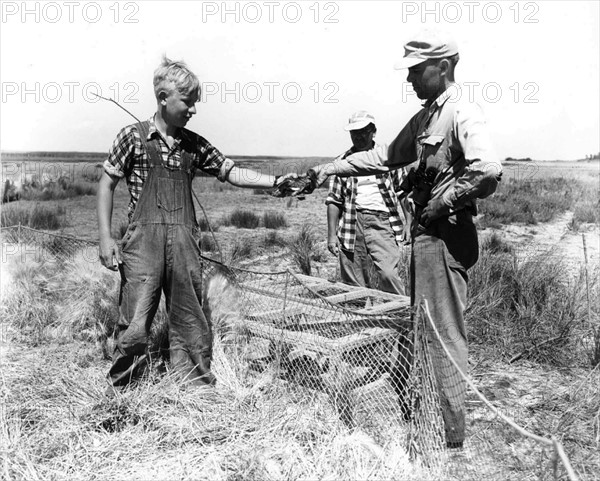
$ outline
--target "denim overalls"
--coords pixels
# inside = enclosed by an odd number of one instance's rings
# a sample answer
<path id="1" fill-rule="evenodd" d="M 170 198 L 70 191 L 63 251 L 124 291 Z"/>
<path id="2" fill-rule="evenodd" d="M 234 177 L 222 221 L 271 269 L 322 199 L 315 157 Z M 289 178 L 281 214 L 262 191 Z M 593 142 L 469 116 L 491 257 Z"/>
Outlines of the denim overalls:
<path id="1" fill-rule="evenodd" d="M 147 345 L 148 334 L 163 291 L 166 298 L 171 366 L 181 377 L 199 384 L 212 384 L 216 381 L 210 370 L 212 351 L 212 335 L 211 326 L 203 314 L 201 303 L 202 298 L 200 249 L 196 238 L 197 226 L 192 197 L 192 162 L 194 154 L 182 143 L 181 167 L 177 170 L 163 166 L 160 144 L 157 139 L 147 140 L 149 124 L 146 120 L 137 126 L 151 166 L 127 231 L 122 241 L 121 287 L 119 303 L 120 317 L 118 325 L 118 338 L 109 375 L 111 382 L 116 386 L 127 384 L 138 375 L 148 360 Z"/>

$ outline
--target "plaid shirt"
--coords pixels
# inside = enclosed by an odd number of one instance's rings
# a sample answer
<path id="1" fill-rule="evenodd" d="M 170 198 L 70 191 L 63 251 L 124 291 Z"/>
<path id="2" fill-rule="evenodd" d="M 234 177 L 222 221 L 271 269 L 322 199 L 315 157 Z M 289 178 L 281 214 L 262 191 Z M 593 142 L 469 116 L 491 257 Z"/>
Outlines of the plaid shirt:
<path id="1" fill-rule="evenodd" d="M 343 248 L 350 252 L 354 251 L 356 232 L 357 212 L 355 200 L 356 198 L 358 181 L 357 177 L 349 177 L 343 178 L 334 175 L 330 182 L 329 192 L 325 203 L 338 205 L 342 211 L 339 221 L 337 234 Z M 404 216 L 399 204 L 400 186 L 405 174 L 404 168 L 384 173 L 375 175 L 378 187 L 385 204 L 389 211 L 389 222 L 395 235 L 396 243 L 400 246 L 404 240 L 403 233 Z M 351 148 L 341 157 L 344 158 L 354 152 Z"/>
<path id="2" fill-rule="evenodd" d="M 129 217 L 131 218 L 142 191 L 143 185 L 148 175 L 150 164 L 148 156 L 143 146 L 136 124 L 122 128 L 118 134 L 109 152 L 108 158 L 104 163 L 104 169 L 111 176 L 120 178 L 125 177 L 131 197 L 128 208 Z M 149 131 L 147 139 L 157 138 L 161 149 L 162 159 L 164 165 L 170 168 L 180 168 L 182 157 L 182 148 L 195 154 L 192 164 L 192 176 L 197 168 L 211 175 L 215 176 L 222 182 L 224 182 L 235 163 L 226 157 L 205 139 L 192 131 L 180 128 L 173 146 L 169 147 L 162 135 L 157 130 L 152 116 L 149 120 Z"/>

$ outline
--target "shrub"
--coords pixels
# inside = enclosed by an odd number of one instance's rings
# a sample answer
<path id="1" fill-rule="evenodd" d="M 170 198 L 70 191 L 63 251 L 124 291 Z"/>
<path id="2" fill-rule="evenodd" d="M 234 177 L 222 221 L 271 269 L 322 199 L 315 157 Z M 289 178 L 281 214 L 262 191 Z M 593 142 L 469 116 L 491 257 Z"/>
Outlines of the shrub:
<path id="1" fill-rule="evenodd" d="M 66 210 L 63 206 L 56 206 L 50 207 L 37 204 L 31 209 L 21 205 L 17 206 L 11 206 L 3 209 L 0 218 L 0 225 L 3 227 L 12 226 L 21 224 L 21 225 L 36 229 L 49 230 L 56 230 L 68 225 L 65 218 Z"/>
<path id="2" fill-rule="evenodd" d="M 280 212 L 268 211 L 263 214 L 263 224 L 265 228 L 270 229 L 275 229 L 284 228 L 288 226 L 287 221 L 284 214 Z"/>
<path id="3" fill-rule="evenodd" d="M 229 224 L 234 226 L 240 228 L 254 229 L 258 227 L 260 223 L 260 219 L 254 212 L 247 210 L 239 209 L 234 210 L 229 217 Z"/>

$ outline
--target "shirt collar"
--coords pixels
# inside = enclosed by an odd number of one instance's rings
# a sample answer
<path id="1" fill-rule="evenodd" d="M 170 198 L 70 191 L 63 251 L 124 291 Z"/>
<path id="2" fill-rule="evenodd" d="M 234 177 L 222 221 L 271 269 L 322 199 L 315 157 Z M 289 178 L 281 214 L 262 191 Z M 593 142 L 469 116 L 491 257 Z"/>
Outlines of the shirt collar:
<path id="1" fill-rule="evenodd" d="M 421 105 L 426 108 L 427 108 L 431 111 L 438 109 L 436 108 L 441 108 L 448 99 L 451 98 L 455 90 L 453 87 L 454 84 L 450 84 L 446 90 L 439 95 L 436 99 L 432 101 L 427 100 Z"/>
<path id="2" fill-rule="evenodd" d="M 149 124 L 148 135 L 146 140 L 151 140 L 153 136 L 157 135 L 156 136 L 166 142 L 162 135 L 158 130 L 155 123 L 155 114 L 148 119 Z M 174 143 L 173 147 L 178 146 L 182 139 L 182 129 L 177 129 L 176 134 L 174 137 Z"/>

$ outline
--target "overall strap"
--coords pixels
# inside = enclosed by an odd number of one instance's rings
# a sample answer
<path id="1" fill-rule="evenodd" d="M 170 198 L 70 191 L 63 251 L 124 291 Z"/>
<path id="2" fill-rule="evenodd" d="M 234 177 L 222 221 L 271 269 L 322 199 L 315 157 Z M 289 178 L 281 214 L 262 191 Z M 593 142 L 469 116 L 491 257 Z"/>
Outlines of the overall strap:
<path id="1" fill-rule="evenodd" d="M 137 124 L 138 129 L 143 147 L 148 156 L 151 166 L 158 166 L 162 165 L 162 154 L 161 150 L 157 141 L 148 141 L 147 139 L 149 132 L 149 121 L 145 121 Z"/>
<path id="2" fill-rule="evenodd" d="M 184 129 L 181 129 L 181 141 L 180 145 L 181 157 L 181 167 L 186 173 L 191 174 L 194 170 L 192 166 L 196 157 L 194 148 L 195 144 L 190 135 L 189 132 Z"/>

